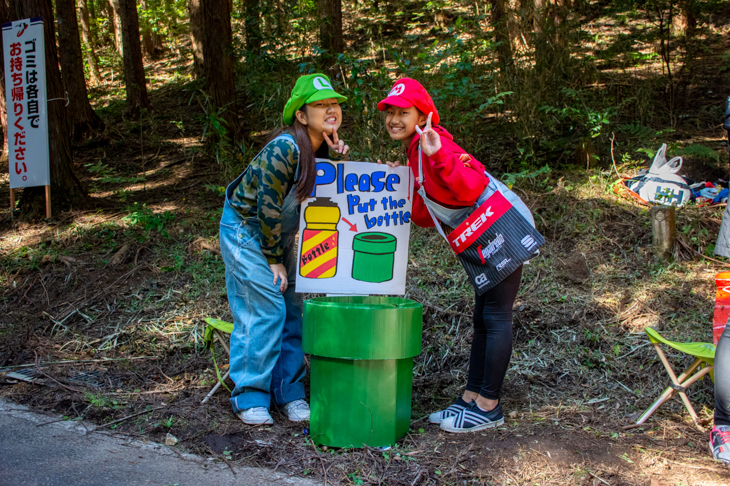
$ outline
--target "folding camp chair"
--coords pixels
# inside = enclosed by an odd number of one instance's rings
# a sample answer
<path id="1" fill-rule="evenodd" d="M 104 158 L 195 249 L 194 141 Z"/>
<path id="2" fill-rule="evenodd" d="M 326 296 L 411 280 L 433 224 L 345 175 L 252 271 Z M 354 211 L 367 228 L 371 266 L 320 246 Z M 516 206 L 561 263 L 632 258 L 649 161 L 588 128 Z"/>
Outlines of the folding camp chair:
<path id="1" fill-rule="evenodd" d="M 702 378 L 709 372 L 714 382 L 713 368 L 716 347 L 709 343 L 680 343 L 670 341 L 664 338 L 654 329 L 647 327 L 645 331 L 659 356 L 670 378 L 671 382 L 669 386 L 662 394 L 638 419 L 636 425 L 642 424 L 664 403 L 677 394 L 679 394 L 693 421 L 699 430 L 705 430 L 700 426 L 698 417 L 685 392 L 689 386 Z M 678 377 L 676 376 L 658 343 L 662 343 L 681 352 L 695 357 L 694 362 Z M 699 371 L 692 374 L 703 362 L 705 366 Z"/>
<path id="2" fill-rule="evenodd" d="M 206 403 L 215 393 L 219 389 L 221 385 L 225 386 L 224 381 L 229 377 L 230 369 L 221 377 L 219 369 L 215 358 L 214 341 L 218 341 L 222 345 L 226 352 L 230 356 L 230 351 L 228 341 L 226 334 L 231 334 L 235 324 L 212 318 L 206 318 L 205 321 L 208 324 L 204 333 L 204 341 L 207 347 L 211 349 L 218 382 L 202 401 L 201 404 Z"/>

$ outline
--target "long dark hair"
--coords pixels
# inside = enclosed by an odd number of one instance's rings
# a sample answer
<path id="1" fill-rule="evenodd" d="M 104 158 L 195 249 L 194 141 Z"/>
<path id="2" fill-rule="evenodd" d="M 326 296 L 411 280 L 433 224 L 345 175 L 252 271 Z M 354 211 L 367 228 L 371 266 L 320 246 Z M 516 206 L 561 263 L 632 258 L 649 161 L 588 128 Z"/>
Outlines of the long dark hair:
<path id="1" fill-rule="evenodd" d="M 309 197 L 314 187 L 316 178 L 316 169 L 315 154 L 308 133 L 307 128 L 295 117 L 292 127 L 280 128 L 274 131 L 269 141 L 273 140 L 284 132 L 289 132 L 295 139 L 299 149 L 299 176 L 297 180 L 298 184 L 296 190 L 295 196 L 300 203 Z M 306 113 L 306 104 L 300 109 Z"/>

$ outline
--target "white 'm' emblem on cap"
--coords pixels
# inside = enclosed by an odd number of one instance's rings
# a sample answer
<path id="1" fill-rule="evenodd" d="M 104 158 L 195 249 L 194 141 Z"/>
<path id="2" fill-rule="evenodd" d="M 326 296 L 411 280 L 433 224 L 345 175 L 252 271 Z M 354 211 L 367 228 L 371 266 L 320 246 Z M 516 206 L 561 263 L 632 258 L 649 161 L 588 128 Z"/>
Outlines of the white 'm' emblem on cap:
<path id="1" fill-rule="evenodd" d="M 333 89 L 331 85 L 325 78 L 319 77 L 315 77 L 313 80 L 313 86 L 318 90 L 329 89 Z"/>
<path id="2" fill-rule="evenodd" d="M 388 96 L 400 96 L 405 90 L 405 85 L 403 84 L 399 84 L 395 86 L 394 86 Z"/>

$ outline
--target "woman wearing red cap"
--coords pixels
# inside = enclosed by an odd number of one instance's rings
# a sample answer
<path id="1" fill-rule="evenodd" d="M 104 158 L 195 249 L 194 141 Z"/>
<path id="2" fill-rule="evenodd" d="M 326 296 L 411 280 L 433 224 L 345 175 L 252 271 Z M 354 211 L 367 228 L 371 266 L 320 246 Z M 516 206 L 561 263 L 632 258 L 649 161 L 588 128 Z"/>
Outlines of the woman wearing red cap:
<path id="1" fill-rule="evenodd" d="M 243 422 L 250 425 L 273 424 L 269 411 L 272 399 L 286 414 L 290 421 L 309 421 L 310 411 L 306 402 L 302 380 L 305 373 L 304 354 L 302 348 L 302 298 L 290 284 L 295 279 L 296 259 L 294 244 L 299 222 L 299 203 L 308 197 L 314 187 L 316 175 L 315 157 L 343 158 L 349 149 L 336 135 L 342 120 L 340 103 L 347 99 L 333 90 L 328 77 L 321 73 L 299 77 L 283 112 L 283 119 L 287 127 L 278 133 L 251 162 L 246 170 L 228 186 L 220 228 L 220 244 L 224 261 L 228 301 L 235 322 L 230 341 L 230 376 L 235 384 L 230 400 L 234 411 Z"/>
<path id="2" fill-rule="evenodd" d="M 392 139 L 403 141 L 410 167 L 417 181 L 413 202 L 412 220 L 421 227 L 433 227 L 437 220 L 445 226 L 455 228 L 464 218 L 456 219 L 451 215 L 458 213 L 463 215 L 478 202 L 485 200 L 485 195 L 499 191 L 534 228 L 534 222 L 529 210 L 515 194 L 487 173 L 482 164 L 455 143 L 452 136 L 439 125 L 439 115 L 430 96 L 423 86 L 413 79 L 404 78 L 396 81 L 388 96 L 378 104 L 378 110 L 386 112 L 386 127 Z M 429 421 L 450 432 L 469 432 L 502 425 L 504 417 L 499 397 L 512 352 L 512 307 L 520 285 L 522 265 L 481 295 L 475 295 L 474 328 L 467 385 L 463 395 L 447 408 L 429 415 Z M 423 155 L 419 161 L 420 150 Z"/>

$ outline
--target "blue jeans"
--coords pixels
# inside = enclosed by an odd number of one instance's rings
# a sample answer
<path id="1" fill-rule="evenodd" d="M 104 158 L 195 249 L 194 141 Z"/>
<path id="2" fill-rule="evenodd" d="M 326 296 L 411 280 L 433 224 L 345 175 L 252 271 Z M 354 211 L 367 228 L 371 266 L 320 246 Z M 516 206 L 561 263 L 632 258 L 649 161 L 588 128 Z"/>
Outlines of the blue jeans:
<path id="1" fill-rule="evenodd" d="M 265 257 L 260 248 L 260 232 L 257 222 L 244 222 L 238 212 L 226 201 L 220 225 L 220 245 L 226 269 L 225 273 L 228 298 L 234 321 L 234 329 L 230 339 L 230 375 L 235 384 L 231 397 L 231 403 L 235 413 L 253 407 L 263 407 L 270 408 L 272 395 L 277 404 L 284 404 L 293 400 L 306 398 L 302 380 L 306 372 L 302 347 L 302 296 L 295 293 L 296 257 L 294 250 L 294 233 L 281 235 L 284 248 L 284 264 L 287 268 L 289 288 L 282 294 L 273 281 L 273 274 Z"/>

